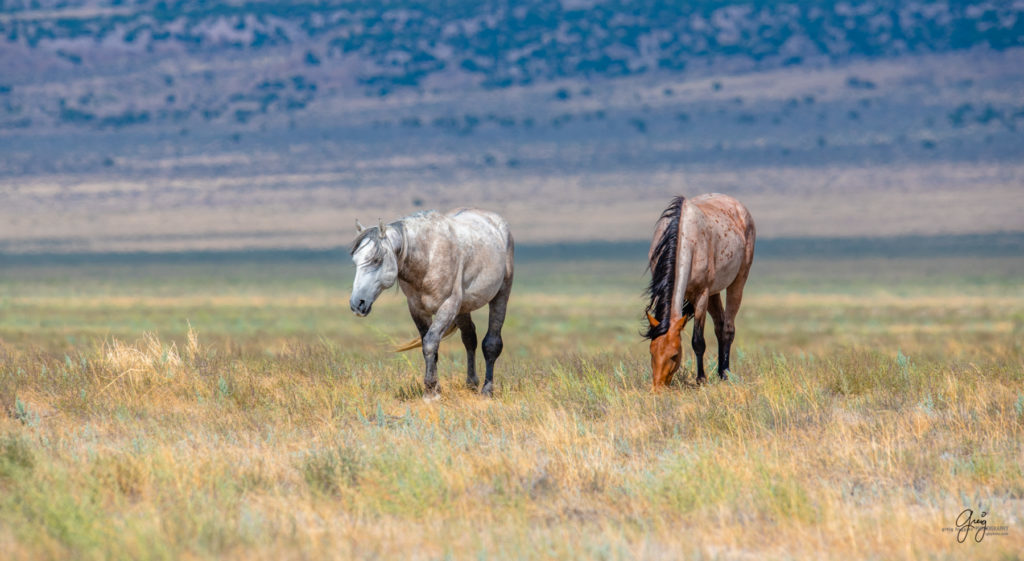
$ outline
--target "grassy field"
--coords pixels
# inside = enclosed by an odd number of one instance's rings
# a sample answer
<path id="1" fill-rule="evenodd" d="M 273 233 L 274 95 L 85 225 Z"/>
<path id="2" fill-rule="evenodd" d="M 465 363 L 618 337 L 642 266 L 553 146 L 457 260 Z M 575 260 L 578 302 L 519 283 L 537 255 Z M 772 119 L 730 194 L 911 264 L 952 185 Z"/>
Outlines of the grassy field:
<path id="1" fill-rule="evenodd" d="M 355 319 L 346 306 L 352 267 L 323 259 L 23 265 L 0 268 L 0 559 L 356 558 L 465 559 L 572 558 L 617 559 L 962 559 L 1017 559 L 1024 548 L 1024 263 L 1021 257 L 867 258 L 830 260 L 764 259 L 756 262 L 739 317 L 733 379 L 694 388 L 691 360 L 671 390 L 652 395 L 646 343 L 639 338 L 645 278 L 641 261 L 520 262 L 492 400 L 463 389 L 464 354 L 456 337 L 444 343 L 440 370 L 443 398 L 428 404 L 421 399 L 422 360 L 418 354 L 392 355 L 387 348 L 415 333 L 400 294 L 387 292 L 368 319 Z M 988 533 L 979 544 L 943 530 L 967 507 L 987 512 Z"/>

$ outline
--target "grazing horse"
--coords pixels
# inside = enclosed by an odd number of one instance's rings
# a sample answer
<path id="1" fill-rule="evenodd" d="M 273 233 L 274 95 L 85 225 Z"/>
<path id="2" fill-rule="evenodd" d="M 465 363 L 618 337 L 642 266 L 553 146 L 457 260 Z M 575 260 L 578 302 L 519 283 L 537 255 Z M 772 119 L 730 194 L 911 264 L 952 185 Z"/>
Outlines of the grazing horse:
<path id="1" fill-rule="evenodd" d="M 652 277 L 648 290 L 650 301 L 646 310 L 649 327 L 643 336 L 651 340 L 650 347 L 654 389 L 666 386 L 680 365 L 682 331 L 689 317 L 694 319 L 692 346 L 696 356 L 698 385 L 706 381 L 703 362 L 705 313 L 709 312 L 714 323 L 719 349 L 718 374 L 724 380 L 729 369 L 730 348 L 735 336 L 735 318 L 740 306 L 743 290 L 753 259 L 756 231 L 751 214 L 739 201 L 726 195 L 714 193 L 690 198 L 676 197 L 658 219 L 648 257 Z M 727 289 L 726 304 L 724 309 L 720 293 Z"/>
<path id="2" fill-rule="evenodd" d="M 368 315 L 374 302 L 381 292 L 398 282 L 407 299 L 410 313 L 421 338 L 395 350 L 402 351 L 421 346 L 426 365 L 424 379 L 426 397 L 436 397 L 439 392 L 437 373 L 437 354 L 441 339 L 458 327 L 467 353 L 467 385 L 475 390 L 479 384 L 475 369 L 477 338 L 471 312 L 489 303 L 488 328 L 482 344 L 487 373 L 480 393 L 490 396 L 493 391 L 493 366 L 503 347 L 501 333 L 513 278 L 514 242 L 507 222 L 498 214 L 478 209 L 460 208 L 443 214 L 435 211 L 422 211 L 386 225 L 381 222 L 378 227 L 364 228 L 357 222 L 357 235 L 352 245 L 351 256 L 357 268 L 350 303 L 351 310 L 360 318 Z"/>

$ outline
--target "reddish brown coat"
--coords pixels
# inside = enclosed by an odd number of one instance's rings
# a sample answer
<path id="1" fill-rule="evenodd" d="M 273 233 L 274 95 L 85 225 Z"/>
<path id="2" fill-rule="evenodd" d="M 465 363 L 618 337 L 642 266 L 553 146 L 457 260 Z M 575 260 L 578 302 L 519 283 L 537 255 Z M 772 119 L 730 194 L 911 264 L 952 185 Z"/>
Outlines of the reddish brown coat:
<path id="1" fill-rule="evenodd" d="M 689 317 L 694 317 L 694 332 L 693 345 L 698 359 L 697 383 L 704 382 L 703 357 L 703 330 L 706 314 L 710 312 L 719 341 L 719 374 L 724 378 L 728 365 L 729 351 L 735 331 L 735 317 L 739 309 L 743 290 L 753 259 L 756 231 L 752 216 L 740 202 L 727 195 L 711 193 L 683 201 L 678 220 L 676 266 L 668 331 L 651 341 L 653 384 L 655 388 L 666 386 L 679 366 L 681 350 L 681 334 Z M 671 221 L 663 217 L 657 224 L 649 256 L 652 272 L 655 268 L 655 248 Z M 692 314 L 684 313 L 684 302 L 692 305 Z M 720 292 L 727 290 L 726 304 L 723 308 Z M 647 314 L 651 325 L 658 325 L 659 320 Z"/>

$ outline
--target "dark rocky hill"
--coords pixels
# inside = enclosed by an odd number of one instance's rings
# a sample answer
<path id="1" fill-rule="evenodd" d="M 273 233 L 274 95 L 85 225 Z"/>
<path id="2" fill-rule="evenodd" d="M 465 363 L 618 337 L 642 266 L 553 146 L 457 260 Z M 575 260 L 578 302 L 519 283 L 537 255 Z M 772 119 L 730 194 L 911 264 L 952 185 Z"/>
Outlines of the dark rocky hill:
<path id="1" fill-rule="evenodd" d="M 563 80 L 598 80 L 649 74 L 702 75 L 979 48 L 998 50 L 1024 45 L 1024 7 L 1018 2 L 991 1 L 949 2 L 874 0 L 788 2 L 619 0 L 439 1 L 377 0 L 310 2 L 253 1 L 233 2 L 0 2 L 0 127 L 14 128 L 59 122 L 95 128 L 115 128 L 149 123 L 223 119 L 245 122 L 269 113 L 302 112 L 316 97 L 340 91 L 371 96 L 470 88 L 500 88 Z M 53 80 L 76 84 L 61 95 L 38 91 L 32 86 Z"/>

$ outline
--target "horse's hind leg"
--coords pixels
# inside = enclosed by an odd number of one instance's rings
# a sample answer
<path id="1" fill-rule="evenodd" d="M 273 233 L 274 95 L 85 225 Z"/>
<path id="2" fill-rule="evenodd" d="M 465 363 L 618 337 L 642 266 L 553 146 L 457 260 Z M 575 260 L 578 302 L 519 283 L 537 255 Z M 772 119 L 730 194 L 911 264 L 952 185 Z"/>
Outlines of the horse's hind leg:
<path id="1" fill-rule="evenodd" d="M 727 289 L 726 304 L 724 312 L 722 333 L 719 337 L 719 372 L 723 379 L 727 377 L 725 373 L 730 370 L 730 358 L 731 346 L 735 338 L 735 320 L 742 300 L 743 290 L 746 279 L 745 273 Z"/>
<path id="2" fill-rule="evenodd" d="M 488 329 L 482 345 L 486 366 L 485 380 L 480 394 L 489 396 L 493 394 L 493 372 L 495 361 L 502 352 L 503 346 L 501 331 L 505 317 L 507 304 L 511 288 L 511 277 L 505 281 L 505 284 L 489 305 Z"/>
<path id="3" fill-rule="evenodd" d="M 475 369 L 475 354 L 477 347 L 477 337 L 474 324 L 471 317 L 470 312 L 457 316 L 455 321 L 461 333 L 461 337 L 467 353 L 467 375 L 466 382 L 467 386 L 475 390 L 479 384 Z"/>
<path id="4" fill-rule="evenodd" d="M 718 375 L 723 380 L 727 378 L 726 372 L 728 368 L 729 347 L 725 337 L 725 315 L 720 294 L 714 294 L 709 298 L 708 312 L 713 322 L 718 345 L 719 356 L 718 357 Z"/>

